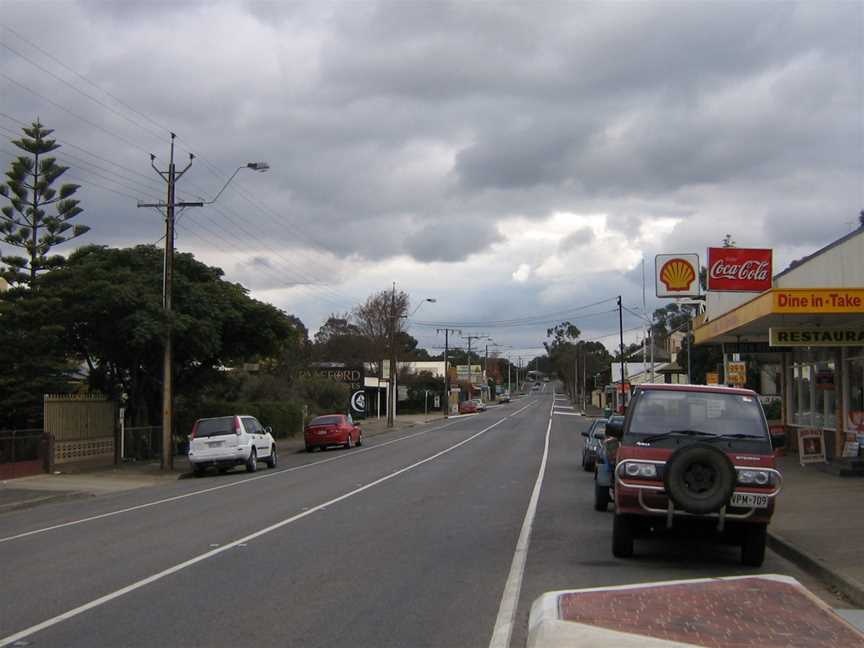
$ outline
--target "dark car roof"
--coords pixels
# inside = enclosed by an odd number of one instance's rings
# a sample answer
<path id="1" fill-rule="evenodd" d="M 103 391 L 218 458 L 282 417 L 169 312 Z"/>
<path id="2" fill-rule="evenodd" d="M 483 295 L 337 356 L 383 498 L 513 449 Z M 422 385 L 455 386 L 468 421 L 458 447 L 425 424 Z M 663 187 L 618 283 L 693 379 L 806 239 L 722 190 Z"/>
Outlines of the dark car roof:
<path id="1" fill-rule="evenodd" d="M 633 387 L 642 390 L 682 391 L 694 392 L 724 393 L 759 397 L 754 391 L 749 389 L 729 387 L 717 385 L 702 385 L 680 384 L 661 384 L 650 383 L 636 385 Z"/>

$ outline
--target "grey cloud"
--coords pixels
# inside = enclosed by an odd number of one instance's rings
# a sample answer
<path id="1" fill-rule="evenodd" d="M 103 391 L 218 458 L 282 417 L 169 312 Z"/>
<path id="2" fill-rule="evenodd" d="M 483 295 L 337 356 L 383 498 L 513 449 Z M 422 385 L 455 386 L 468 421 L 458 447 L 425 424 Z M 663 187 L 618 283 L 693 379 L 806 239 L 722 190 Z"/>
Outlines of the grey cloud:
<path id="1" fill-rule="evenodd" d="M 428 262 L 437 261 L 453 262 L 462 261 L 471 255 L 488 249 L 493 243 L 502 240 L 500 233 L 494 228 L 494 224 L 485 220 L 470 220 L 455 227 L 431 222 L 405 240 L 405 250 L 415 259 Z"/>

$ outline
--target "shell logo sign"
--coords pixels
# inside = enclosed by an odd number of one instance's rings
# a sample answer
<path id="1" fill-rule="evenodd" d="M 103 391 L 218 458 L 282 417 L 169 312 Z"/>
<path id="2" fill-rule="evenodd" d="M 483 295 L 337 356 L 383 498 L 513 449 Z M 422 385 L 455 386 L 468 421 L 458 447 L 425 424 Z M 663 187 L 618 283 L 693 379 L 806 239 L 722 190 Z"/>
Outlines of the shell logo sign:
<path id="1" fill-rule="evenodd" d="M 656 297 L 688 297 L 700 295 L 699 272 L 700 268 L 698 254 L 691 254 L 665 254 L 657 255 L 655 259 L 656 283 Z"/>

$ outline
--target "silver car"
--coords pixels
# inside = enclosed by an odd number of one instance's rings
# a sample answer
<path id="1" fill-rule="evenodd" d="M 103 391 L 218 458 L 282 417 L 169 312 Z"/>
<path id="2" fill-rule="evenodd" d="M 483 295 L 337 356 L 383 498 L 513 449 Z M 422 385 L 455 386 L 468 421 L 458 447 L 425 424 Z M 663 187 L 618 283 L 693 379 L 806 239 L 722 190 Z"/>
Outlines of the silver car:
<path id="1" fill-rule="evenodd" d="M 582 466 L 584 470 L 590 472 L 594 470 L 596 458 L 605 437 L 605 430 L 607 419 L 601 418 L 593 421 L 589 429 L 581 434 L 586 438 L 583 448 L 582 461 Z"/>

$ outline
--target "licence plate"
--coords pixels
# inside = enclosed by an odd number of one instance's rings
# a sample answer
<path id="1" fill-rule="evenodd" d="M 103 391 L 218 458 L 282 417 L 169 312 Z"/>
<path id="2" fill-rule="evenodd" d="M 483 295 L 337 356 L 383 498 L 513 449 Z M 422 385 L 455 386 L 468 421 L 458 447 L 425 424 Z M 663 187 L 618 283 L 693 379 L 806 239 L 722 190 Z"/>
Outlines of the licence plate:
<path id="1" fill-rule="evenodd" d="M 321 435 L 325 435 L 327 434 L 327 430 L 320 430 L 316 432 L 318 433 L 316 434 Z"/>
<path id="2" fill-rule="evenodd" d="M 737 492 L 732 495 L 730 506 L 746 508 L 767 508 L 769 499 L 766 495 L 753 494 L 749 493 L 739 493 Z"/>
<path id="3" fill-rule="evenodd" d="M 207 445 L 212 448 L 222 446 L 224 442 L 220 441 L 215 441 L 217 442 L 208 442 Z"/>

